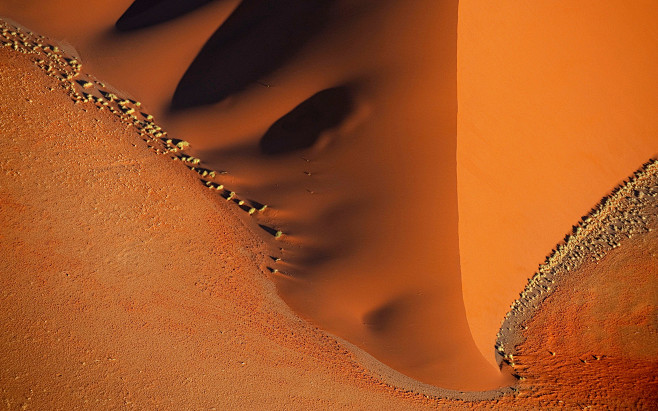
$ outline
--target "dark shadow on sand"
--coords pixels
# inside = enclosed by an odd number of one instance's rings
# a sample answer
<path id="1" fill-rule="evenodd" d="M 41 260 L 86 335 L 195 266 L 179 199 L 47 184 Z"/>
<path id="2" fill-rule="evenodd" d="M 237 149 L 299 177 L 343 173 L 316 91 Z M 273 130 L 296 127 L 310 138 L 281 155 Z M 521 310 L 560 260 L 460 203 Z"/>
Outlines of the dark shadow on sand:
<path id="1" fill-rule="evenodd" d="M 129 31 L 144 28 L 171 20 L 188 13 L 207 4 L 217 0 L 135 0 L 131 5 L 115 23 L 115 27 L 120 31 Z"/>
<path id="2" fill-rule="evenodd" d="M 337 87 L 320 91 L 300 104 L 287 114 L 275 122 L 261 139 L 259 144 L 262 154 L 282 154 L 311 147 L 315 144 L 322 133 L 338 126 L 353 112 L 353 98 L 347 87 Z"/>
<path id="3" fill-rule="evenodd" d="M 272 72 L 293 56 L 308 40 L 321 31 L 329 16 L 330 7 L 335 0 L 243 0 L 229 17 L 209 39 L 186 72 L 177 87 L 172 100 L 172 110 L 181 109 L 218 102 L 256 82 L 264 76 Z"/>

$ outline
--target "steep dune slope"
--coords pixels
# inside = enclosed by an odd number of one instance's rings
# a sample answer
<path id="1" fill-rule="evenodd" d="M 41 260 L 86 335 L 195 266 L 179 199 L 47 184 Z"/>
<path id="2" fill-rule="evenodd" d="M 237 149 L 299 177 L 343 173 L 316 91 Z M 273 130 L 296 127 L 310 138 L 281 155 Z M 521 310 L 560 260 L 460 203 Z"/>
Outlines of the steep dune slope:
<path id="1" fill-rule="evenodd" d="M 144 136 L 103 105 L 72 99 L 61 85 L 72 84 L 57 73 L 50 78 L 32 62 L 40 56 L 25 56 L 4 46 L 0 51 L 0 154 L 0 249 L 0 394 L 3 404 L 10 408 L 61 409 L 77 408 L 176 409 L 261 409 L 392 408 L 403 409 L 433 407 L 446 401 L 416 394 L 388 369 L 363 367 L 376 362 L 298 319 L 278 297 L 262 266 L 266 253 L 254 220 L 199 182 L 198 175 L 170 157 L 172 152 Z M 380 374 L 397 383 L 401 390 L 381 380 Z"/>

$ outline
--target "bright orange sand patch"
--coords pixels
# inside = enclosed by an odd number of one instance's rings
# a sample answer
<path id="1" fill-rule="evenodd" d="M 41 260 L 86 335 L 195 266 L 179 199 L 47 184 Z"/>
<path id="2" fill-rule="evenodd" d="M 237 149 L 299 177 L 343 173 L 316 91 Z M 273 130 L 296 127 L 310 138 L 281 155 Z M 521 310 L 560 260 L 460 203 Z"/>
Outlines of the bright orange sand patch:
<path id="1" fill-rule="evenodd" d="M 655 1 L 596 0 L 505 0 L 501 1 L 463 0 L 460 4 L 458 47 L 458 89 L 459 115 L 457 152 L 460 226 L 459 236 L 464 303 L 473 337 L 487 359 L 494 360 L 491 350 L 500 321 L 529 276 L 550 250 L 590 208 L 648 158 L 658 155 L 658 8 Z"/>

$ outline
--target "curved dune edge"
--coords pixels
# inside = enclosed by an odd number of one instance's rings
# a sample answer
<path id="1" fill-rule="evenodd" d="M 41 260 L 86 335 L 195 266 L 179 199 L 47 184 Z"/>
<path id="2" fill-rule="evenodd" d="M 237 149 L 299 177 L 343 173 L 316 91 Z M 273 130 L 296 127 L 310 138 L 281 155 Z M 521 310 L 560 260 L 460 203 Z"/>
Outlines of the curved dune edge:
<path id="1" fill-rule="evenodd" d="M 658 404 L 658 383 L 655 376 L 658 371 L 658 334 L 655 316 L 658 305 L 655 294 L 658 277 L 658 159 L 651 159 L 601 201 L 573 230 L 540 267 L 505 318 L 497 337 L 496 347 L 497 359 L 502 368 L 508 368 L 519 381 L 517 396 L 532 397 L 540 406 L 592 406 L 614 408 L 654 409 Z"/>
<path id="2" fill-rule="evenodd" d="M 650 159 L 628 179 L 617 187 L 584 217 L 578 225 L 574 227 L 572 233 L 567 235 L 563 243 L 559 244 L 529 281 L 527 286 L 514 303 L 503 321 L 497 337 L 496 348 L 497 359 L 499 364 L 511 361 L 510 357 L 516 354 L 515 347 L 522 342 L 522 333 L 526 323 L 540 308 L 543 301 L 550 296 L 569 273 L 580 268 L 588 261 L 599 261 L 610 251 L 620 246 L 623 241 L 656 229 L 658 213 L 658 159 Z"/>
<path id="3" fill-rule="evenodd" d="M 183 164 L 191 171 L 198 173 L 200 179 L 207 188 L 216 192 L 228 203 L 244 211 L 243 216 L 255 221 L 243 221 L 243 226 L 261 234 L 266 232 L 276 236 L 276 229 L 259 232 L 257 220 L 258 213 L 267 211 L 266 205 L 249 204 L 240 199 L 237 194 L 213 180 L 221 173 L 201 167 L 201 160 L 184 154 L 188 144 L 184 141 L 169 137 L 164 129 L 156 124 L 152 117 L 143 111 L 140 102 L 122 97 L 120 92 L 89 75 L 82 72 L 82 65 L 77 57 L 66 54 L 63 50 L 68 47 L 33 33 L 8 19 L 0 20 L 0 46 L 30 56 L 26 64 L 33 64 L 58 82 L 61 89 L 76 106 L 82 107 L 85 112 L 90 108 L 108 112 L 121 124 L 120 128 L 131 129 L 141 137 L 150 151 L 162 157 L 168 157 Z M 390 401 L 401 400 L 408 406 L 462 405 L 467 407 L 494 401 L 513 391 L 512 387 L 480 392 L 468 392 L 446 389 L 419 382 L 392 369 L 352 344 L 313 327 L 297 317 L 277 296 L 273 284 L 266 280 L 267 300 L 274 299 L 268 303 L 277 311 L 276 316 L 282 316 L 291 323 L 294 330 L 303 334 L 296 338 L 274 334 L 270 337 L 282 344 L 312 357 L 321 359 L 328 368 L 336 368 L 348 378 L 356 388 L 385 394 Z M 261 318 L 265 324 L 258 324 L 258 317 L 250 322 L 256 329 L 269 329 L 271 319 Z M 263 264 L 254 270 L 274 272 Z M 308 338 L 312 343 L 298 341 L 298 338 Z M 48 87 L 49 91 L 55 93 L 58 87 Z M 201 288 L 213 288 L 206 284 Z M 266 261 L 265 255 L 261 255 L 262 260 Z"/>

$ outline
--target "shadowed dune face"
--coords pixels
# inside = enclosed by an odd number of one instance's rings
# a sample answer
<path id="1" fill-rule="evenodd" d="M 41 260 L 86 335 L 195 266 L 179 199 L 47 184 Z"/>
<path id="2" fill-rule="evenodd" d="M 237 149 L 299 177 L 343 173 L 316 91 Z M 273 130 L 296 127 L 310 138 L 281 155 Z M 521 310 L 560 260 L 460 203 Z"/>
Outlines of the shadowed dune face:
<path id="1" fill-rule="evenodd" d="M 605 135 L 606 146 L 624 159 L 601 178 L 597 161 L 569 148 L 574 135 L 550 134 L 550 139 L 530 139 L 524 129 L 511 134 L 515 142 L 495 151 L 505 132 L 491 136 L 485 145 L 478 139 L 487 129 L 467 120 L 481 114 L 481 103 L 513 110 L 520 105 L 517 99 L 500 100 L 472 67 L 486 68 L 497 58 L 483 52 L 481 61 L 460 56 L 462 64 L 457 71 L 457 1 L 273 1 L 211 2 L 176 19 L 153 25 L 172 16 L 171 2 L 136 2 L 131 13 L 129 0 L 102 6 L 105 17 L 93 10 L 88 25 L 71 28 L 44 20 L 42 10 L 11 2 L 0 11 L 33 28 L 59 38 L 70 39 L 95 74 L 144 102 L 173 135 L 187 139 L 208 168 L 227 171 L 221 181 L 244 197 L 269 206 L 262 222 L 272 251 L 272 277 L 285 301 L 307 320 L 354 343 L 405 374 L 431 384 L 465 390 L 497 387 L 510 382 L 494 367 L 493 340 L 503 314 L 539 261 L 582 214 L 622 177 L 652 154 L 652 142 L 631 136 L 622 143 L 610 134 Z M 591 180 L 591 196 L 580 201 L 549 204 L 533 177 L 547 183 L 556 168 L 575 163 L 582 164 L 578 183 Z M 463 2 L 460 33 L 471 47 L 484 39 L 480 18 L 493 8 L 480 2 Z M 561 171 L 550 194 L 580 190 L 566 171 Z M 510 158 L 550 158 L 559 152 L 560 162 L 545 161 L 505 168 Z M 514 254 L 500 258 L 493 251 L 502 231 L 508 236 L 504 244 L 514 244 Z M 457 82 L 465 102 L 459 107 L 466 138 L 457 139 Z M 66 21 L 76 2 L 68 1 L 50 12 Z M 560 83 L 543 84 L 532 90 L 540 97 Z M 143 28 L 120 33 L 111 30 L 123 14 L 124 28 Z M 506 184 L 517 174 L 530 189 Z M 546 217 L 546 213 L 558 208 L 565 211 L 558 221 Z M 537 237 L 548 225 L 559 238 Z M 539 26 L 551 37 L 551 19 Z M 519 190 L 530 205 L 518 206 Z M 648 111 L 637 120 L 646 125 L 650 120 Z M 549 43 L 558 49 L 568 38 Z M 629 91 L 639 89 L 638 82 L 625 86 Z M 528 27 L 518 24 L 520 39 Z M 503 86 L 514 89 L 512 80 Z M 465 310 L 462 289 L 468 300 Z M 535 119 L 546 113 L 538 109 Z"/>
<path id="2" fill-rule="evenodd" d="M 157 24 L 179 17 L 184 14 L 194 10 L 207 4 L 215 0 L 187 0 L 183 2 L 175 0 L 135 0 L 116 22 L 116 28 L 123 31 L 133 30 L 151 26 Z"/>
<path id="3" fill-rule="evenodd" d="M 319 92 L 310 97 L 274 123 L 260 139 L 259 146 L 262 153 L 267 154 L 281 154 L 309 148 L 322 143 L 318 141 L 322 135 L 341 125 L 352 112 L 353 108 L 351 93 L 346 87 L 336 87 Z"/>
<path id="4" fill-rule="evenodd" d="M 335 0 L 317 0 L 312 2 L 300 0 L 243 0 L 228 18 L 211 37 L 202 49 L 180 81 L 172 100 L 172 107 L 176 109 L 218 102 L 243 89 L 281 66 L 318 32 L 326 22 L 329 7 Z"/>
<path id="5" fill-rule="evenodd" d="M 456 3 L 378 3 L 376 8 L 365 2 L 356 7 L 347 2 L 328 9 L 326 24 L 279 69 L 213 107 L 171 113 L 173 127 L 184 127 L 199 157 L 214 167 L 229 171 L 225 182 L 244 196 L 269 205 L 265 226 L 280 229 L 284 235 L 272 241 L 274 278 L 285 301 L 305 318 L 363 348 L 387 364 L 408 375 L 439 386 L 462 389 L 486 389 L 506 384 L 496 368 L 488 365 L 471 340 L 461 298 L 458 255 L 455 163 L 456 89 Z M 224 73 L 223 63 L 203 66 L 208 74 L 197 74 L 196 88 Z M 257 29 L 253 41 L 262 47 L 268 42 Z M 196 127 L 208 132 L 189 135 Z"/>

